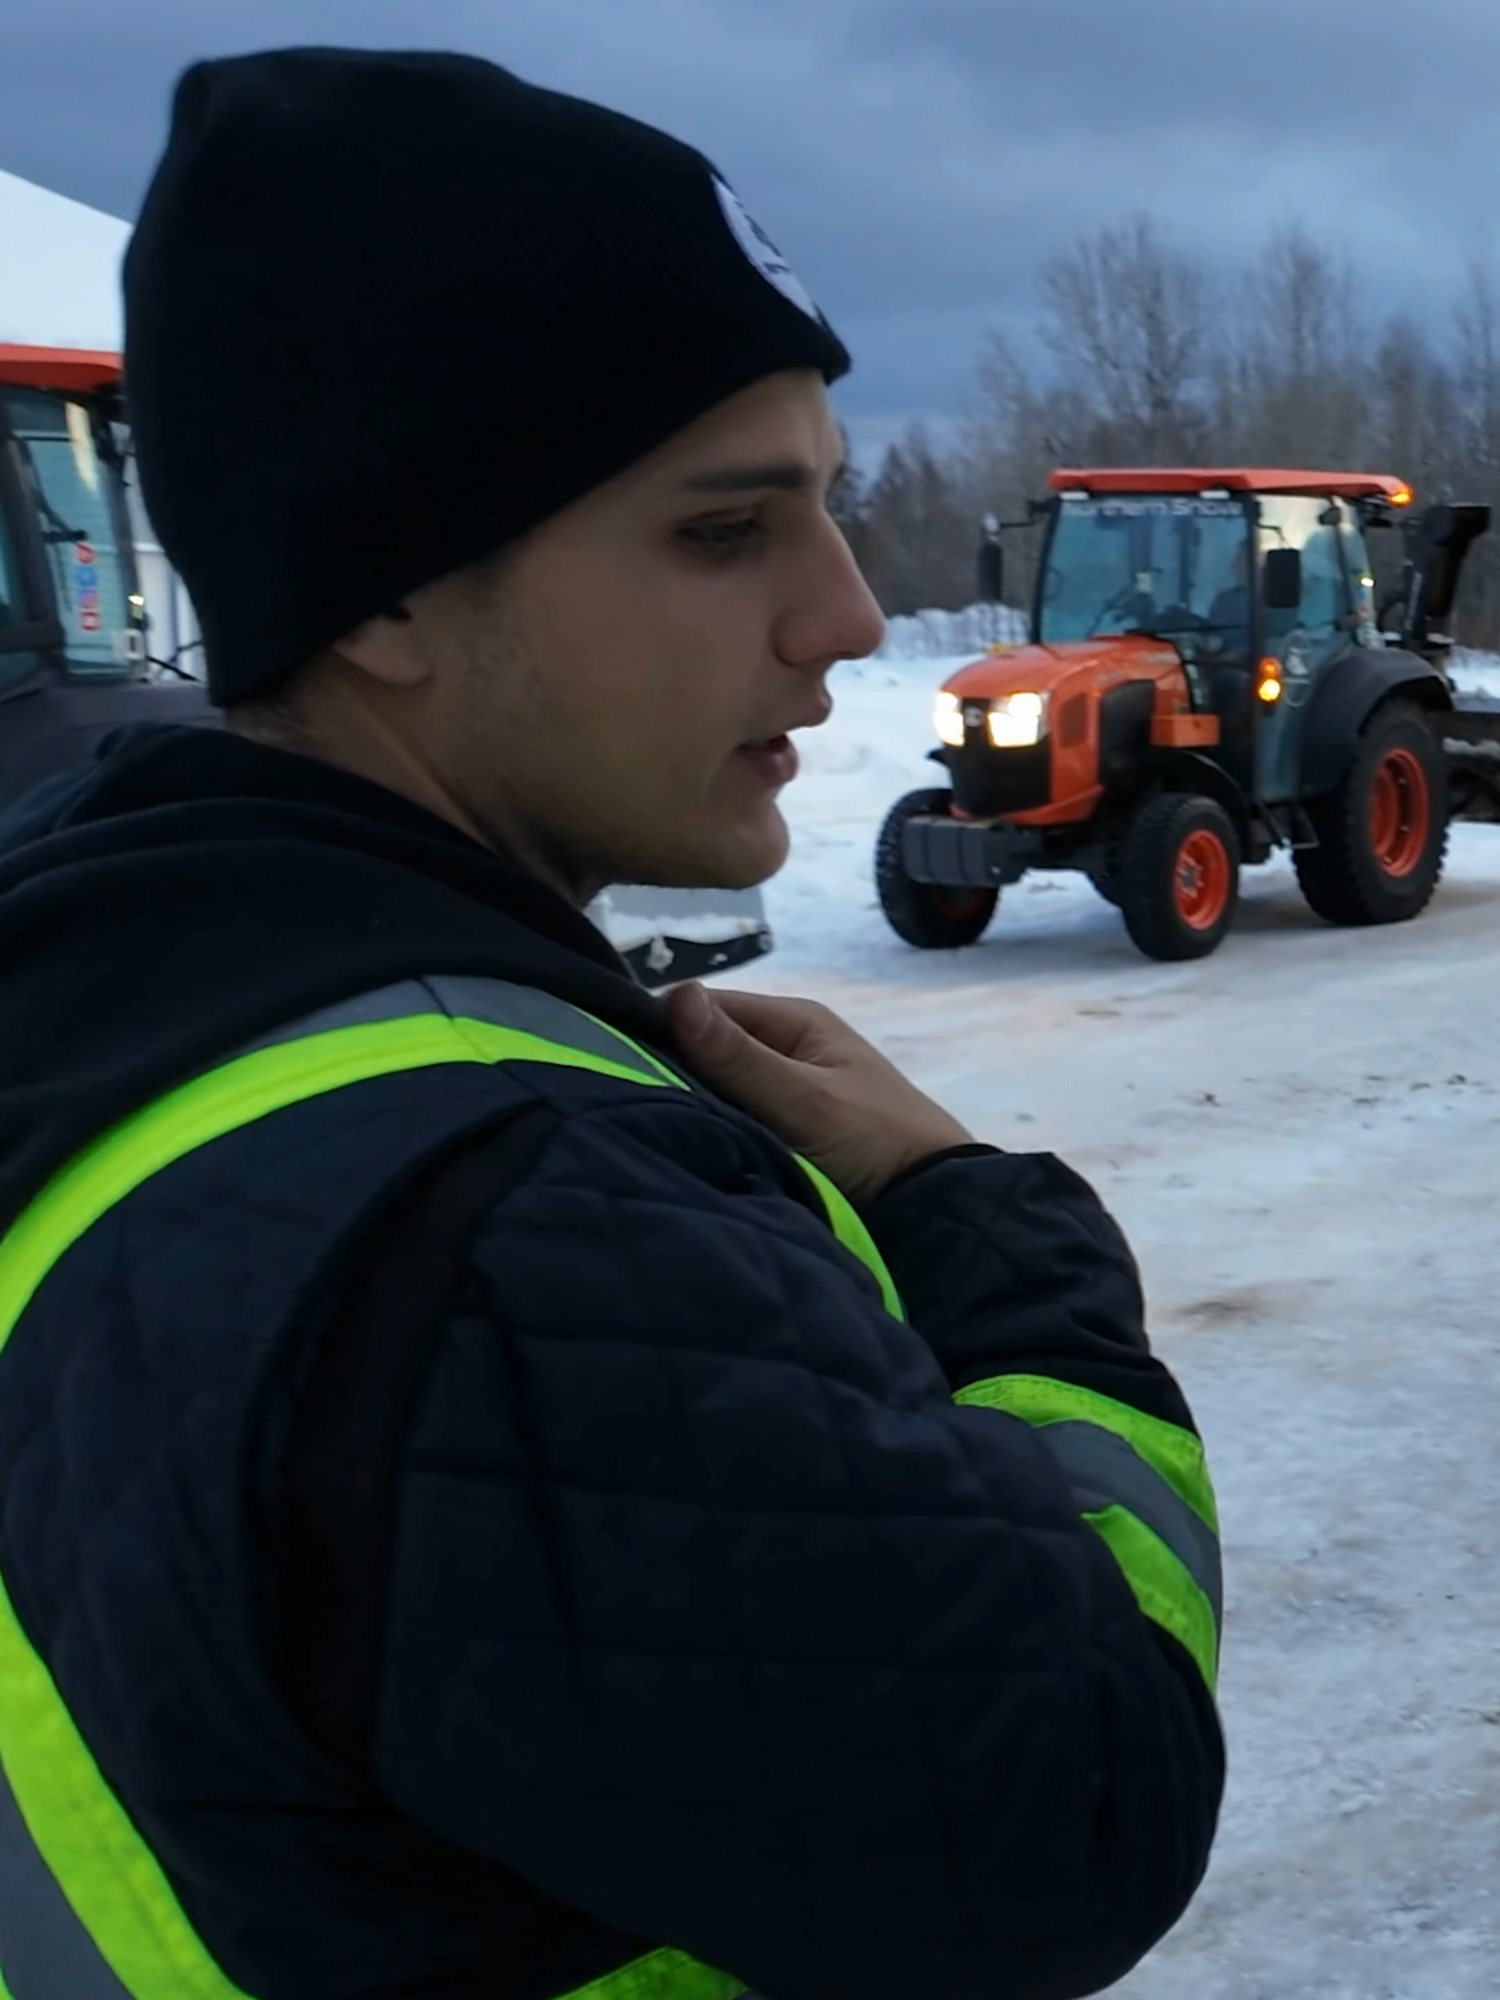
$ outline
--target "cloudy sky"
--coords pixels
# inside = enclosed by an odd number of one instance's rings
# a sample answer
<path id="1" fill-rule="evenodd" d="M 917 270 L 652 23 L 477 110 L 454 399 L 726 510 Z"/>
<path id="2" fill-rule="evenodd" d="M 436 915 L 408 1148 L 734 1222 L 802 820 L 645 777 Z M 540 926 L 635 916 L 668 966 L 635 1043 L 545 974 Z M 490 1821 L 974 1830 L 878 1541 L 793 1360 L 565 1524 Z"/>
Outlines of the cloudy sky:
<path id="1" fill-rule="evenodd" d="M 489 55 L 539 82 L 601 99 L 671 129 L 713 156 L 807 282 L 855 352 L 856 373 L 839 395 L 863 458 L 913 416 L 951 420 L 962 408 L 985 327 L 1033 338 L 1038 267 L 1050 249 L 1138 207 L 1153 210 L 1182 241 L 1225 260 L 1276 223 L 1301 218 L 1363 264 L 1377 299 L 1441 320 L 1466 259 L 1490 253 L 1500 194 L 1500 0 L 1018 0 L 135 0 L 0 0 L 0 166 L 127 218 L 134 214 L 160 143 L 172 79 L 194 57 L 292 41 L 454 47 Z"/>

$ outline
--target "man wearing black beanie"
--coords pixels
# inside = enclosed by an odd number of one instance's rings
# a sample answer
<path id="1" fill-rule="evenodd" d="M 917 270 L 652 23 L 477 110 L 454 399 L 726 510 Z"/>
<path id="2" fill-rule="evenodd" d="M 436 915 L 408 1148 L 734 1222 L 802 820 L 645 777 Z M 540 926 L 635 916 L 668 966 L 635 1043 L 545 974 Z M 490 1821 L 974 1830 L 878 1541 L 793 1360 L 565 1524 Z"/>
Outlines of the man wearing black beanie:
<path id="1" fill-rule="evenodd" d="M 581 911 L 610 882 L 746 887 L 782 864 L 793 733 L 827 719 L 829 670 L 877 644 L 881 619 L 826 508 L 840 453 L 825 391 L 848 357 L 800 280 L 709 161 L 659 132 L 466 57 L 293 50 L 188 71 L 126 266 L 127 384 L 145 500 L 203 626 L 210 690 L 229 727 L 127 733 L 0 869 L 0 1990 L 19 2000 L 562 2000 L 1068 2000 L 1113 1984 L 1178 1920 L 1206 1868 L 1224 1776 L 1215 1701 L 1221 1593 L 1213 1493 L 1182 1392 L 1148 1347 L 1134 1260 L 1092 1191 L 1056 1159 L 987 1148 L 822 1008 L 686 986 L 662 1005 L 639 988 Z"/>

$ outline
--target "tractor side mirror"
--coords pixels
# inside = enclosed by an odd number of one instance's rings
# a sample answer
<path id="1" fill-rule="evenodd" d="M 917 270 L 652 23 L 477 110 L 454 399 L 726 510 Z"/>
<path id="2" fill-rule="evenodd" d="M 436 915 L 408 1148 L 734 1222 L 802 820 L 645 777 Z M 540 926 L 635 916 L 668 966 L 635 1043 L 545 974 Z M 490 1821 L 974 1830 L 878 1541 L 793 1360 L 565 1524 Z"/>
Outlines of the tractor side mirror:
<path id="1" fill-rule="evenodd" d="M 999 604 L 1004 602 L 1004 565 L 1003 550 L 997 534 L 988 528 L 979 546 L 977 561 L 977 589 L 979 602 Z"/>
<path id="2" fill-rule="evenodd" d="M 1300 606 L 1302 594 L 1302 559 L 1300 549 L 1278 549 L 1269 550 L 1265 557 L 1262 584 L 1262 598 L 1266 609 L 1276 611 L 1293 611 Z"/>

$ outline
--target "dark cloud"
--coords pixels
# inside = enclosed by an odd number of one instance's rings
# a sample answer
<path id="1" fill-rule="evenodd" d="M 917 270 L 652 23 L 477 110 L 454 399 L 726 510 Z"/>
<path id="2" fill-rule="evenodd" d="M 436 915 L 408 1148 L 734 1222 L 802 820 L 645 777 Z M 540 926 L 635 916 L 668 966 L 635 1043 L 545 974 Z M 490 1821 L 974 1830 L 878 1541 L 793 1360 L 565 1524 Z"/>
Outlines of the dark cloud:
<path id="1" fill-rule="evenodd" d="M 1388 134 L 1388 114 L 1399 106 L 1402 118 L 1447 117 L 1455 83 L 1467 77 L 1467 94 L 1478 107 L 1491 85 L 1482 68 L 1500 46 L 1500 21 L 1486 0 L 1431 0 L 1421 13 L 1400 0 L 1264 0 L 1249 8 L 1240 0 L 1055 0 L 1051 5 L 991 7 L 960 0 L 872 0 L 845 15 L 845 45 L 855 55 L 900 62 L 938 57 L 981 89 L 1013 91 L 1005 106 L 1010 123 L 1047 130 L 1059 121 L 1114 133 L 1202 117 L 1229 134 L 1301 131 L 1376 143 Z"/>
<path id="2" fill-rule="evenodd" d="M 142 11 L 99 0 L 53 0 L 0 17 L 0 165 L 128 217 L 137 205 L 163 132 L 172 79 L 193 57 L 289 41 L 465 47 L 668 126 L 715 157 L 856 349 L 857 372 L 839 401 L 870 439 L 910 414 L 952 412 L 961 403 L 983 327 L 1030 325 L 1039 263 L 1061 242 L 1135 207 L 1156 211 L 1181 239 L 1227 267 L 1277 222 L 1298 217 L 1351 253 L 1370 274 L 1374 298 L 1440 321 L 1466 257 L 1487 246 L 1491 227 L 1490 97 L 1500 64 L 1500 4 L 1487 0 L 1171 0 L 599 0 L 494 7 L 491 0 L 343 0 L 156 0 Z"/>

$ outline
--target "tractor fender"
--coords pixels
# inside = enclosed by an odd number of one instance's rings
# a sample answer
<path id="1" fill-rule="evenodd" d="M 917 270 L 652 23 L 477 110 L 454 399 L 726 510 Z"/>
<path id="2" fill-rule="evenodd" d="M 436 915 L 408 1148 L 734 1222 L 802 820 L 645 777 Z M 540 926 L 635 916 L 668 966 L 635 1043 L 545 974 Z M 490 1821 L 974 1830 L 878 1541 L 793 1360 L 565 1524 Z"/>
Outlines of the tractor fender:
<path id="1" fill-rule="evenodd" d="M 1301 795 L 1310 796 L 1329 792 L 1342 780 L 1354 756 L 1356 740 L 1375 707 L 1397 694 L 1434 711 L 1453 708 L 1452 696 L 1440 671 L 1419 656 L 1399 649 L 1356 649 L 1339 659 L 1321 679 L 1308 706 L 1302 727 L 1299 764 Z"/>
<path id="2" fill-rule="evenodd" d="M 1231 775 L 1213 759 L 1193 750 L 1154 748 L 1147 753 L 1146 768 L 1170 791 L 1210 798 L 1220 804 L 1231 818 L 1243 845 L 1249 846 L 1250 820 L 1244 793 Z"/>

